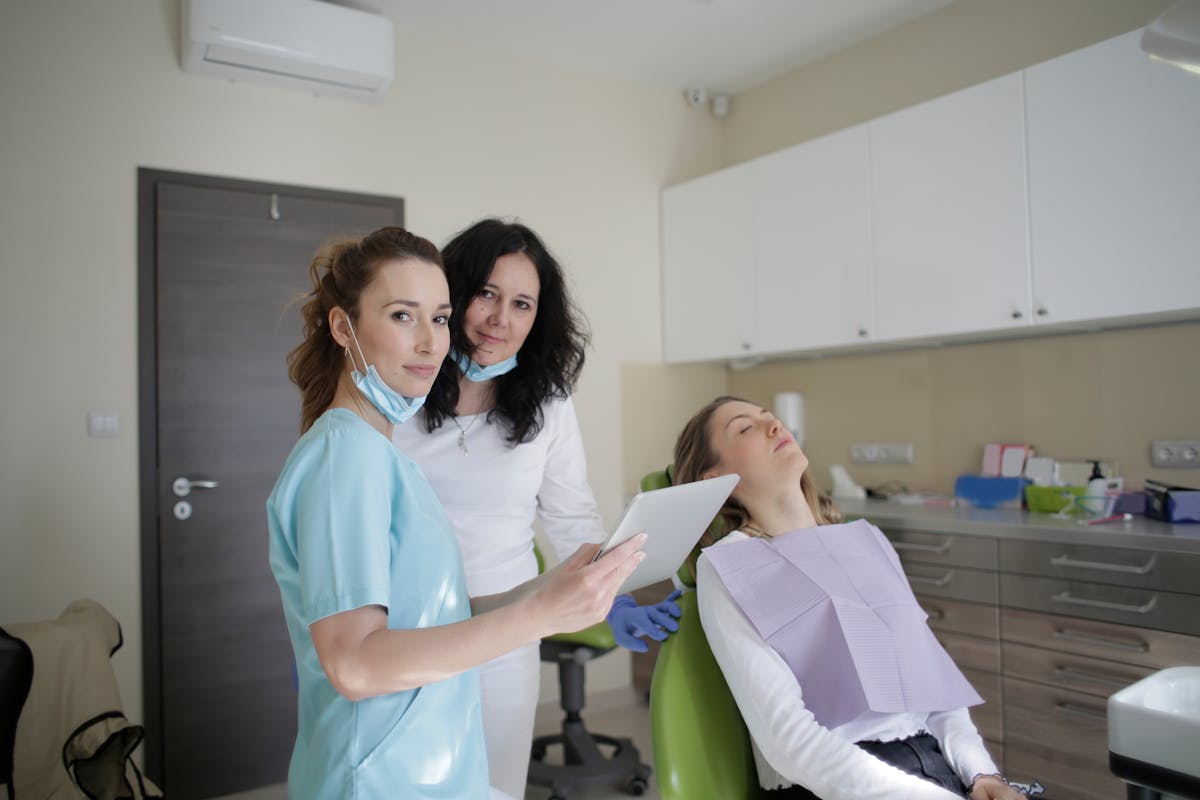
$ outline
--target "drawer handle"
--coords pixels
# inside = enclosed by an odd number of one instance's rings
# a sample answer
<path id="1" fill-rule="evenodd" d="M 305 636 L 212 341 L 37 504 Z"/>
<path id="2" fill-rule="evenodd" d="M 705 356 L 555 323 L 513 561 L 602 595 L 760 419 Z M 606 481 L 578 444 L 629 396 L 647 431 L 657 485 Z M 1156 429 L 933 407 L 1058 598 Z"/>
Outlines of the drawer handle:
<path id="1" fill-rule="evenodd" d="M 1064 715 L 1077 717 L 1091 720 L 1106 721 L 1107 718 L 1105 712 L 1088 707 L 1065 702 L 1057 702 L 1056 705 L 1058 712 Z"/>
<path id="2" fill-rule="evenodd" d="M 1066 641 L 1103 647 L 1125 651 L 1144 653 L 1150 651 L 1147 643 L 1140 641 L 1126 641 L 1079 633 L 1057 628 L 1053 634 L 1054 638 Z"/>
<path id="3" fill-rule="evenodd" d="M 944 620 L 946 615 L 943 609 L 937 608 L 933 608 L 926 611 L 929 619 L 934 620 Z"/>
<path id="4" fill-rule="evenodd" d="M 953 578 L 953 572 L 949 571 L 939 578 L 934 578 L 930 577 L 909 575 L 905 573 L 910 583 L 913 583 L 938 587 L 945 587 Z"/>
<path id="5" fill-rule="evenodd" d="M 1129 565 L 1104 562 L 1080 560 L 1074 559 L 1066 555 L 1060 555 L 1050 559 L 1050 564 L 1054 566 L 1081 569 L 1087 569 L 1139 575 L 1145 575 L 1152 571 L 1155 565 L 1156 556 L 1152 555 L 1143 565 Z"/>
<path id="6" fill-rule="evenodd" d="M 1062 603 L 1139 614 L 1147 614 L 1155 608 L 1157 603 L 1157 595 L 1153 596 L 1143 605 L 1136 605 L 1116 603 L 1108 601 L 1074 597 L 1067 590 L 1051 596 L 1052 601 Z"/>
<path id="7" fill-rule="evenodd" d="M 1105 686 L 1123 688 L 1133 682 L 1132 680 L 1127 681 L 1105 676 L 1092 674 L 1076 670 L 1065 666 L 1060 665 L 1055 667 L 1054 672 L 1056 676 L 1069 680 L 1088 682 Z"/>
<path id="8" fill-rule="evenodd" d="M 897 541 L 892 542 L 893 548 L 898 551 L 905 550 L 939 554 L 945 554 L 950 548 L 952 543 L 950 539 L 944 539 L 942 543 L 937 545 L 917 542 Z"/>

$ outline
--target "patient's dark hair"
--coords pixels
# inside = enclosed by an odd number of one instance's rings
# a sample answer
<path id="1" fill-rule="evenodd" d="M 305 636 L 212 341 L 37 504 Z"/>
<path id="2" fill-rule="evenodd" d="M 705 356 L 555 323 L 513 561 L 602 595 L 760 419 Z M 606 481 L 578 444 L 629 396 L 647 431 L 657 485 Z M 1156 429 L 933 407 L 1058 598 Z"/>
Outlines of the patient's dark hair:
<path id="1" fill-rule="evenodd" d="M 544 425 L 541 404 L 551 398 L 565 399 L 571 394 L 584 364 L 586 347 L 591 339 L 587 324 L 568 294 L 562 268 L 534 231 L 522 224 L 487 217 L 455 235 L 442 251 L 453 309 L 450 321 L 451 344 L 457 352 L 470 354 L 473 348 L 464 331 L 465 311 L 486 284 L 499 257 L 522 252 L 535 264 L 540 284 L 535 320 L 518 354 L 517 367 L 495 380 L 496 405 L 488 414 L 488 422 L 499 421 L 505 426 L 510 446 L 533 440 Z M 460 371 L 452 359 L 445 360 L 424 406 L 425 423 L 431 433 L 455 414 L 458 399 Z"/>
<path id="2" fill-rule="evenodd" d="M 730 402 L 756 403 L 735 396 L 719 396 L 700 409 L 685 425 L 676 442 L 674 454 L 674 484 L 681 484 L 701 480 L 704 474 L 717 465 L 719 458 L 714 448 L 711 422 L 716 410 Z M 710 527 L 700 539 L 700 547 L 711 545 L 733 530 L 740 529 L 749 535 L 758 535 L 743 527 L 750 519 L 750 513 L 739 501 L 730 496 L 720 513 L 721 525 Z M 822 525 L 842 522 L 842 515 L 830 499 L 820 493 L 806 471 L 801 477 L 800 487 L 817 523 Z"/>

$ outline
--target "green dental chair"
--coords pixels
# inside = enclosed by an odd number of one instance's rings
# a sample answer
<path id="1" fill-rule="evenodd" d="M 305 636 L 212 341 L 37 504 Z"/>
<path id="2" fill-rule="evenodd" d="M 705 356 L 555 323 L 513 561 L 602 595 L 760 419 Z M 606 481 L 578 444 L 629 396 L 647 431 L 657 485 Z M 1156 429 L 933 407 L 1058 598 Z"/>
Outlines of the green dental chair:
<path id="1" fill-rule="evenodd" d="M 769 796 L 759 785 L 748 732 L 701 627 L 695 591 L 684 593 L 677 601 L 682 612 L 678 630 L 660 646 L 651 683 L 650 708 L 654 763 L 661 800 L 765 800 Z M 671 485 L 671 467 L 647 474 L 640 483 L 643 492 Z M 689 587 L 696 586 L 690 563 L 685 562 L 677 575 Z"/>

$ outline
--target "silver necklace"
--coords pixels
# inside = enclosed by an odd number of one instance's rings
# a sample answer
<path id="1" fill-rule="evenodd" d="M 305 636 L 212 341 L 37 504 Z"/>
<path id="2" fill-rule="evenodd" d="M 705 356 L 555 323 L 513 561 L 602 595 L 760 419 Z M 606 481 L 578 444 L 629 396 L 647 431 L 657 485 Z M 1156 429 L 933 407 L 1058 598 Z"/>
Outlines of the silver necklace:
<path id="1" fill-rule="evenodd" d="M 475 414 L 465 428 L 459 423 L 457 414 L 451 417 L 460 432 L 458 439 L 458 446 L 463 454 L 468 454 L 468 449 L 466 443 L 466 435 L 481 414 Z"/>

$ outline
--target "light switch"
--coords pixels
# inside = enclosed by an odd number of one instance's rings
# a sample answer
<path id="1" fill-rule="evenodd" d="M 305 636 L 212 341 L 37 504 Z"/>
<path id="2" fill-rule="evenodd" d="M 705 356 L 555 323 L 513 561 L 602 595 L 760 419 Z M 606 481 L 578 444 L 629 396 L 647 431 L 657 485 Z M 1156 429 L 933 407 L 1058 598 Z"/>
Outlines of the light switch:
<path id="1" fill-rule="evenodd" d="M 89 437 L 116 437 L 119 433 L 119 417 L 116 411 L 90 411 L 87 416 L 88 432 Z"/>

